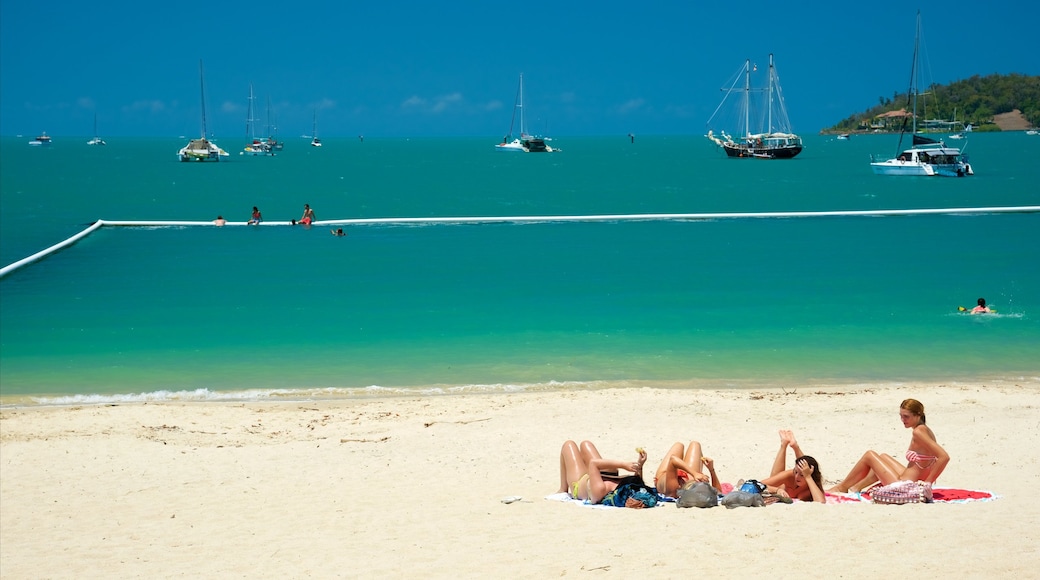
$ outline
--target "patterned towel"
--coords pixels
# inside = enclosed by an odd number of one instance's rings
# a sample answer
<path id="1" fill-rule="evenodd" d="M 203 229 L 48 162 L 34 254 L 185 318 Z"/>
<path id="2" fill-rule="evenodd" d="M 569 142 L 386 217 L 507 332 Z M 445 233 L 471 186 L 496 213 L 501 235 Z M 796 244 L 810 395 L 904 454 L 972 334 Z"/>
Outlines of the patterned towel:
<path id="1" fill-rule="evenodd" d="M 933 503 L 964 503 L 978 501 L 991 501 L 999 498 L 999 496 L 991 492 L 979 490 L 972 490 L 952 488 L 933 488 Z M 829 492 L 825 493 L 828 504 L 860 503 L 872 503 L 869 491 L 862 493 L 857 492 L 843 493 L 833 493 Z"/>

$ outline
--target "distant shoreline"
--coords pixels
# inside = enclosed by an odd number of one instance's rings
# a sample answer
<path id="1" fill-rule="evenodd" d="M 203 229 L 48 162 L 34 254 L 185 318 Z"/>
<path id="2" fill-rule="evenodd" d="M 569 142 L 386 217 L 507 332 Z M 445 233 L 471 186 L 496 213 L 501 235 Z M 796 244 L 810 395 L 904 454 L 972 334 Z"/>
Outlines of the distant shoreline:
<path id="1" fill-rule="evenodd" d="M 1025 131 L 1033 128 L 1022 112 L 1015 108 L 1013 111 L 996 115 L 993 118 L 993 124 L 997 126 L 1001 132 L 1008 131 Z M 863 130 L 843 131 L 830 129 L 820 130 L 820 135 L 838 135 L 842 134 L 857 135 L 881 134 L 898 133 L 898 130 Z"/>

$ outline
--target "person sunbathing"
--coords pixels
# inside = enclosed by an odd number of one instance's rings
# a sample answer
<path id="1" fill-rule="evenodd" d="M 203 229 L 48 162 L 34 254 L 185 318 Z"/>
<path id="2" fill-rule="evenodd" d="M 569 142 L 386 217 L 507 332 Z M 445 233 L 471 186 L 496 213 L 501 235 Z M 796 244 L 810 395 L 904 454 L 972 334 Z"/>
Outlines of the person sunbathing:
<path id="1" fill-rule="evenodd" d="M 776 457 L 769 477 L 761 481 L 766 487 L 766 491 L 784 498 L 797 499 L 801 501 L 813 501 L 826 504 L 826 498 L 823 491 L 822 478 L 818 462 L 812 457 L 803 454 L 791 430 L 780 430 L 780 447 Z M 789 449 L 794 452 L 795 458 L 794 466 L 790 469 L 786 469 L 786 456 Z"/>
<path id="2" fill-rule="evenodd" d="M 691 481 L 710 482 L 713 487 L 720 490 L 720 484 L 711 458 L 703 457 L 701 443 L 692 440 L 685 448 L 681 442 L 674 443 L 664 457 L 657 470 L 654 480 L 655 487 L 659 493 L 667 497 L 677 498 L 679 489 Z M 706 466 L 711 478 L 703 472 Z"/>
<path id="3" fill-rule="evenodd" d="M 937 442 L 934 433 L 926 424 L 924 405 L 915 399 L 905 399 L 900 406 L 900 418 L 905 428 L 912 428 L 912 437 L 906 456 L 908 463 L 905 467 L 892 456 L 871 450 L 865 452 L 843 480 L 827 491 L 844 493 L 853 490 L 862 490 L 878 482 L 885 486 L 898 481 L 923 481 L 934 484 L 947 465 L 950 459 L 949 455 Z"/>
<path id="4" fill-rule="evenodd" d="M 636 462 L 603 459 L 594 444 L 589 441 L 582 441 L 580 446 L 571 440 L 567 440 L 562 446 L 560 456 L 560 488 L 557 492 L 566 492 L 576 499 L 586 500 L 594 504 L 600 503 L 604 497 L 618 486 L 617 474 L 620 469 L 630 471 L 641 478 L 644 464 L 647 457 L 645 450 L 638 448 L 639 458 Z"/>

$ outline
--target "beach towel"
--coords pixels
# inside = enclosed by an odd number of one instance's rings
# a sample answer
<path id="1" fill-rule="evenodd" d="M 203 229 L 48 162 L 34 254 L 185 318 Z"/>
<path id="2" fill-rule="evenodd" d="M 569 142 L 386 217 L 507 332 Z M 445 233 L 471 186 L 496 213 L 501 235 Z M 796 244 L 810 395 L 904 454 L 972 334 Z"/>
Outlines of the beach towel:
<path id="1" fill-rule="evenodd" d="M 989 491 L 952 488 L 932 488 L 932 503 L 965 503 L 979 501 L 991 501 L 1001 497 Z M 863 492 L 836 493 L 826 492 L 826 499 L 828 504 L 864 503 L 874 503 L 869 491 Z"/>
<path id="2" fill-rule="evenodd" d="M 616 509 L 627 509 L 623 507 L 617 507 L 600 504 L 593 504 L 585 500 L 575 499 L 565 492 L 560 492 L 545 497 L 546 500 L 568 503 L 582 507 L 613 510 Z M 675 502 L 676 500 L 657 493 L 658 506 L 662 502 Z"/>

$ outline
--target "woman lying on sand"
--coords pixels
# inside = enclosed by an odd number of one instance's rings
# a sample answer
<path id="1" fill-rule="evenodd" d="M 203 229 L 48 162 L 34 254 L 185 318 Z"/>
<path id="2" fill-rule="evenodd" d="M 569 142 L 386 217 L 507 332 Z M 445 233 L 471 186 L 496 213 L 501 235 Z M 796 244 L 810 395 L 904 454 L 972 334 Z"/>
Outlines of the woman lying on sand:
<path id="1" fill-rule="evenodd" d="M 692 481 L 709 482 L 709 477 L 702 472 L 706 466 L 709 471 L 711 485 L 717 489 L 721 487 L 715 471 L 712 459 L 702 456 L 701 444 L 696 441 L 691 441 L 684 451 L 683 443 L 678 442 L 674 443 L 665 456 L 657 470 L 654 480 L 655 487 L 660 494 L 669 497 L 676 498 L 680 488 L 688 482 Z"/>
<path id="2" fill-rule="evenodd" d="M 822 486 L 822 478 L 818 462 L 812 457 L 803 454 L 791 430 L 780 430 L 780 437 L 781 443 L 771 471 L 770 477 L 761 481 L 766 487 L 766 491 L 784 497 L 806 501 L 813 501 L 826 504 L 826 499 Z M 786 455 L 789 448 L 795 453 L 795 466 L 791 469 L 786 469 Z"/>
<path id="3" fill-rule="evenodd" d="M 597 505 L 610 492 L 617 488 L 618 483 L 604 477 L 604 475 L 616 474 L 619 469 L 629 470 L 641 478 L 643 467 L 647 457 L 644 449 L 638 448 L 639 458 L 636 462 L 603 459 L 594 445 L 588 441 L 583 441 L 580 447 L 569 439 L 563 445 L 560 455 L 560 492 L 566 492 L 576 499 L 586 500 Z"/>
<path id="4" fill-rule="evenodd" d="M 912 429 L 912 437 L 906 456 L 909 465 L 905 467 L 889 454 L 880 454 L 874 451 L 867 451 L 854 466 L 845 479 L 827 491 L 844 493 L 850 490 L 860 490 L 877 482 L 887 485 L 897 481 L 923 481 L 934 483 L 945 468 L 951 458 L 937 442 L 933 431 L 925 424 L 926 420 L 923 404 L 914 399 L 905 399 L 900 406 L 900 418 L 904 426 Z"/>

